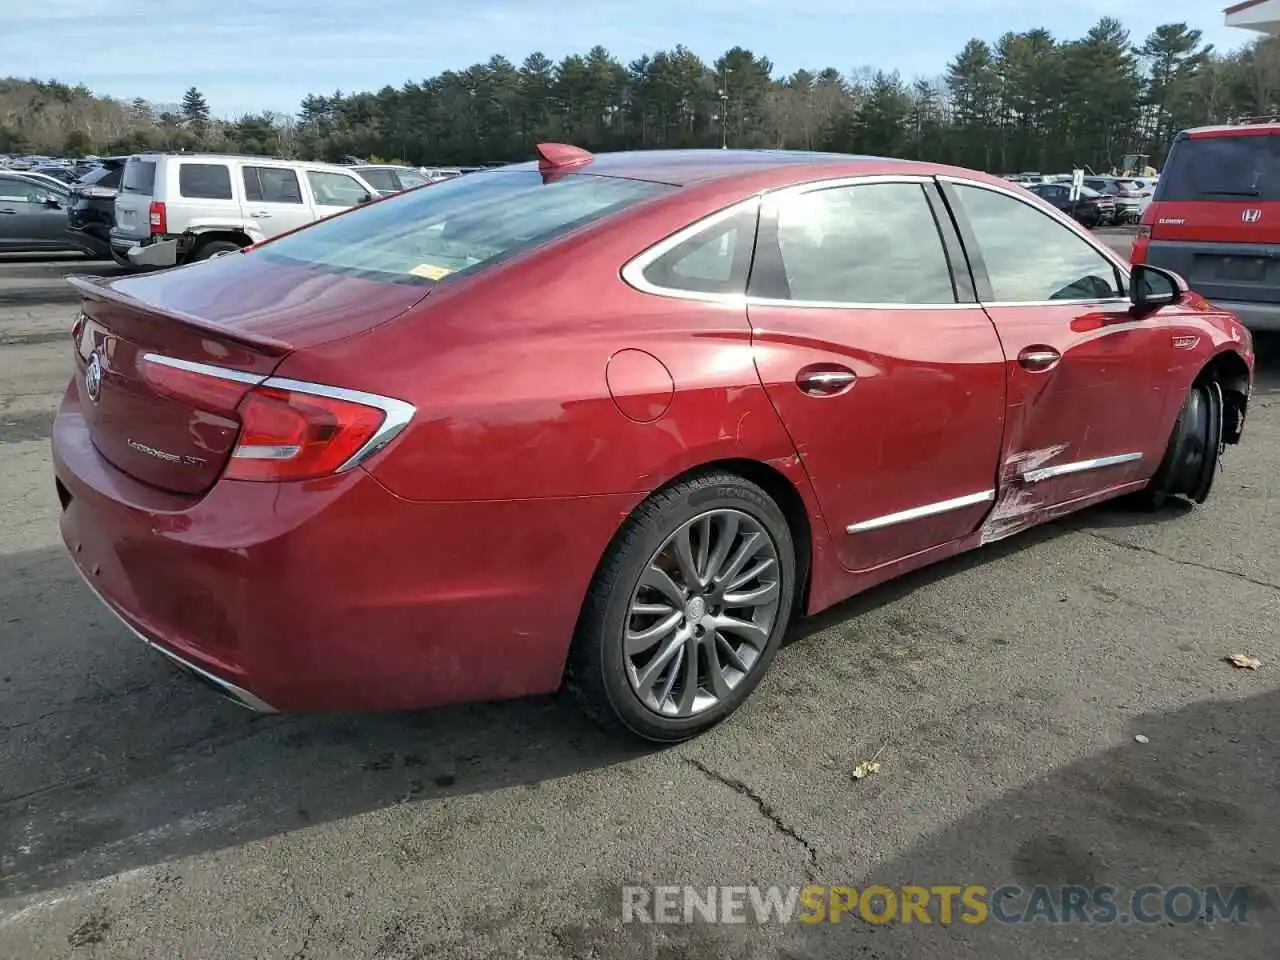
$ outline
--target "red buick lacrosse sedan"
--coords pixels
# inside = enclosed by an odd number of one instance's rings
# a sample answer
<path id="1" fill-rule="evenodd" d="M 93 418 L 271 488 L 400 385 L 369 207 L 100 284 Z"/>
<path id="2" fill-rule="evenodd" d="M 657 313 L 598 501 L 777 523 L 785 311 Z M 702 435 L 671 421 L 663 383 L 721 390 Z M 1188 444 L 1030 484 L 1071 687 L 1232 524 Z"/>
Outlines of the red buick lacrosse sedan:
<path id="1" fill-rule="evenodd" d="M 386 710 L 550 692 L 567 683 L 594 717 L 652 741 L 680 741 L 727 717 L 762 679 L 789 622 L 906 571 L 1123 493 L 1150 508 L 1171 497 L 1205 500 L 1223 447 L 1240 439 L 1254 371 L 1250 333 L 1165 270 L 1129 265 L 1031 193 L 985 174 L 935 165 L 841 155 L 763 151 L 658 151 L 600 155 L 553 143 L 539 147 L 539 159 L 398 194 L 237 253 L 159 273 L 109 280 L 73 280 L 84 300 L 73 330 L 76 368 L 54 425 L 53 451 L 64 541 L 90 588 L 144 641 L 238 702 L 259 710 Z"/>

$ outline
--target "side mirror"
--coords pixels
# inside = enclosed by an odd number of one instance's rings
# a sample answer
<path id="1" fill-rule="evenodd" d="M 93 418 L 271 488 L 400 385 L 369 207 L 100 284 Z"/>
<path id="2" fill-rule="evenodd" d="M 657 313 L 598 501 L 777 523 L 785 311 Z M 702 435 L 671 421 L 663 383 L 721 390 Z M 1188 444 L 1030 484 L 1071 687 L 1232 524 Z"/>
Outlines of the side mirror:
<path id="1" fill-rule="evenodd" d="M 46 196 L 43 201 L 43 206 L 53 209 L 61 209 L 62 204 L 58 197 L 50 196 Z"/>
<path id="2" fill-rule="evenodd" d="M 1181 302 L 1189 292 L 1189 287 L 1180 275 L 1168 270 L 1144 264 L 1135 264 L 1131 269 L 1129 288 L 1129 298 L 1135 307 L 1148 310 Z"/>

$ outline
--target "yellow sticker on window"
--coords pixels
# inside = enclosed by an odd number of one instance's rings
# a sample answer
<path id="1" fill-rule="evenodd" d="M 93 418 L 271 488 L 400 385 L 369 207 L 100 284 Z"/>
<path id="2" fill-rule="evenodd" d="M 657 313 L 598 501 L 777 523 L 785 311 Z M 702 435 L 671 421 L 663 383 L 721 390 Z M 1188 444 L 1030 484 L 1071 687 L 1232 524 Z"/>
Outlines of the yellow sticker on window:
<path id="1" fill-rule="evenodd" d="M 430 264 L 423 263 L 416 266 L 408 272 L 413 275 L 433 280 L 440 280 L 454 271 L 450 269 Z"/>

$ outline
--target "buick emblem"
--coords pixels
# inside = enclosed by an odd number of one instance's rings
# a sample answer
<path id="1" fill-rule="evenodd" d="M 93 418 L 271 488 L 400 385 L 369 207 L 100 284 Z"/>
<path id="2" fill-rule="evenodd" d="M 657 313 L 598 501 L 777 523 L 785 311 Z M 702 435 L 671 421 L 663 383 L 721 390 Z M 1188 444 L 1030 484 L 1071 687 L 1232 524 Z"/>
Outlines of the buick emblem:
<path id="1" fill-rule="evenodd" d="M 1244 210 L 1241 218 L 1243 222 L 1250 223 L 1257 222 L 1261 217 L 1262 213 L 1261 209 L 1254 208 Z"/>
<path id="2" fill-rule="evenodd" d="M 87 367 L 84 380 L 86 392 L 91 401 L 98 402 L 100 398 L 103 373 L 103 369 L 101 355 L 95 352 L 90 358 Z"/>

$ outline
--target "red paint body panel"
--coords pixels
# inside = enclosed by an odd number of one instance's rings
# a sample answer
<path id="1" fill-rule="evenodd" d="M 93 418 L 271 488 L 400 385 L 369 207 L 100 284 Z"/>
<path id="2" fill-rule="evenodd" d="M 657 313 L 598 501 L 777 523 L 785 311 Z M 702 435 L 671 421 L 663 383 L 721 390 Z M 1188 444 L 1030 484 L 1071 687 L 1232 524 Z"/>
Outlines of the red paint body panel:
<path id="1" fill-rule="evenodd" d="M 428 287 L 325 274 L 253 252 L 86 290 L 87 344 L 115 351 L 111 400 L 85 397 L 83 355 L 55 422 L 52 451 L 63 504 L 62 533 L 74 560 L 97 591 L 153 642 L 283 710 L 385 710 L 546 692 L 557 688 L 582 602 L 599 561 L 628 514 L 653 490 L 703 464 L 746 460 L 796 491 L 811 533 L 807 611 L 813 612 L 908 570 L 1139 485 L 1154 467 L 1187 386 L 1217 351 L 1236 350 L 1252 368 L 1251 340 L 1235 320 L 1197 299 L 1139 320 L 1066 308 L 803 310 L 651 295 L 632 288 L 619 275 L 625 262 L 687 224 L 762 190 L 842 175 L 965 171 L 892 161 L 678 151 L 592 157 L 567 175 L 631 176 L 684 185 L 673 193 L 492 267 Z M 146 350 L 183 360 L 383 395 L 414 405 L 409 427 L 359 467 L 326 479 L 294 483 L 236 481 L 129 459 L 119 445 L 135 428 L 146 442 L 227 453 L 236 425 L 149 395 L 135 369 Z M 1012 502 L 1007 464 L 1065 436 L 1082 456 L 1141 449 L 1141 464 L 1060 486 L 1055 496 Z M 991 503 L 852 537 L 848 525 L 986 489 L 1009 508 L 996 527 Z M 796 375 L 812 364 L 853 369 L 858 383 L 845 393 L 816 398 L 798 390 Z M 1016 367 L 1019 349 L 1049 343 L 1065 355 L 1060 371 L 1036 377 Z"/>

